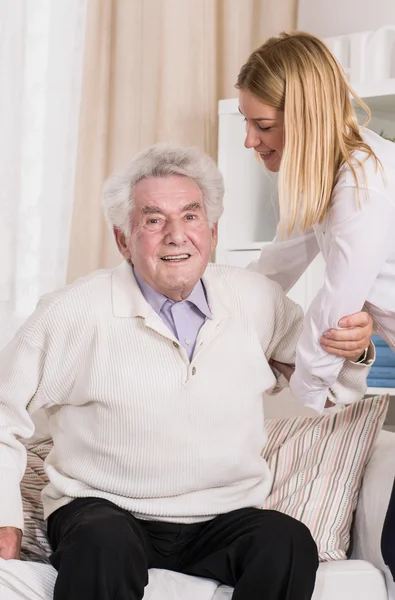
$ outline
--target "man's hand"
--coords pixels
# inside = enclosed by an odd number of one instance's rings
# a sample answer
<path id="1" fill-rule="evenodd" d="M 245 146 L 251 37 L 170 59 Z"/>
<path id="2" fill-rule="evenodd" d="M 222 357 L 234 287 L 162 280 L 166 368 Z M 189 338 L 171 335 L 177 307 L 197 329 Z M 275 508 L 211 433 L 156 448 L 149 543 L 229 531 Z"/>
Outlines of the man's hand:
<path id="1" fill-rule="evenodd" d="M 6 560 L 13 559 L 20 559 L 20 553 L 22 534 L 21 530 L 13 527 L 2 527 L 0 530 L 0 557 Z"/>
<path id="2" fill-rule="evenodd" d="M 292 366 L 272 359 L 269 362 L 270 366 L 282 374 L 287 379 L 288 383 L 295 370 L 296 369 Z"/>
<path id="3" fill-rule="evenodd" d="M 352 361 L 358 361 L 363 354 L 365 350 L 369 345 L 373 329 L 373 322 L 371 317 L 365 312 L 359 312 L 347 317 L 342 318 L 339 322 L 339 326 L 343 329 L 332 329 L 328 331 L 321 337 L 320 342 L 322 347 L 327 353 L 346 358 Z"/>

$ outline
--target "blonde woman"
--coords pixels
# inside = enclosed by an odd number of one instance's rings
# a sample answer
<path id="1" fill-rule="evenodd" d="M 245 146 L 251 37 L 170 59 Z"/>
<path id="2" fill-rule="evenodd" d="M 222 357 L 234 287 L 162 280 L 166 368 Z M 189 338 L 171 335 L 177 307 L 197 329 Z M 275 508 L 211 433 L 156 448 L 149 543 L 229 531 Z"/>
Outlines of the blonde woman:
<path id="1" fill-rule="evenodd" d="M 337 327 L 342 316 L 366 309 L 373 318 L 375 329 L 395 349 L 395 144 L 358 125 L 351 98 L 370 116 L 369 109 L 350 88 L 340 66 L 322 41 L 309 34 L 298 32 L 271 38 L 253 53 L 241 69 L 236 86 L 239 90 L 239 107 L 246 123 L 245 147 L 254 149 L 269 171 L 278 172 L 279 186 L 280 223 L 275 241 L 263 249 L 260 259 L 252 268 L 277 281 L 288 292 L 320 250 L 326 262 L 325 282 L 306 313 L 304 328 L 297 350 L 295 370 L 285 370 L 293 395 L 307 405 L 320 411 L 324 408 L 328 390 L 337 377 L 344 359 L 326 352 L 320 345 L 320 337 L 326 332 L 328 346 Z"/>

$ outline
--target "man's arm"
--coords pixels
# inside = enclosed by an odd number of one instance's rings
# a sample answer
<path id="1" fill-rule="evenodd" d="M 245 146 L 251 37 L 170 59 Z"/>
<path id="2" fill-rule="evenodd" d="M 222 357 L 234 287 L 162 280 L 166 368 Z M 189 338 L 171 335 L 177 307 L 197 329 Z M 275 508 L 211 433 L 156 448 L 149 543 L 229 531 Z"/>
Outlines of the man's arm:
<path id="1" fill-rule="evenodd" d="M 30 413 L 44 405 L 43 393 L 39 389 L 45 357 L 43 351 L 33 345 L 19 332 L 14 339 L 0 353 L 0 496 L 1 500 L 0 509 L 0 558 L 8 559 L 19 558 L 21 540 L 23 525 L 23 510 L 20 489 L 20 482 L 26 467 L 26 451 L 19 438 L 28 438 L 33 434 L 34 426 Z"/>

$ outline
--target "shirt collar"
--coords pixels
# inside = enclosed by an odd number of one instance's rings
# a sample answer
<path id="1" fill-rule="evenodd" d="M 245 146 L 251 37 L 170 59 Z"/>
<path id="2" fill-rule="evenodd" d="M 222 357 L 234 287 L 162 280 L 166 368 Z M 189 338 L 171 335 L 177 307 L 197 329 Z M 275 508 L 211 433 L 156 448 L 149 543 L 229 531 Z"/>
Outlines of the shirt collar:
<path id="1" fill-rule="evenodd" d="M 111 270 L 111 299 L 113 310 L 113 315 L 118 318 L 131 318 L 140 317 L 147 318 L 151 312 L 158 315 L 145 299 L 136 280 L 131 266 L 125 259 L 119 266 Z M 215 264 L 209 263 L 203 276 L 202 280 L 207 296 L 212 318 L 206 324 L 217 322 L 229 318 L 230 312 L 228 305 L 228 291 L 224 286 L 217 272 L 217 268 Z"/>
<path id="2" fill-rule="evenodd" d="M 175 302 L 156 290 L 144 280 L 134 267 L 133 268 L 134 276 L 145 299 L 155 311 L 159 314 L 162 309 L 165 302 L 169 301 L 173 303 Z M 200 279 L 196 284 L 191 292 L 184 300 L 184 302 L 189 302 L 195 305 L 205 317 L 212 319 L 212 314 L 209 308 L 203 283 Z"/>

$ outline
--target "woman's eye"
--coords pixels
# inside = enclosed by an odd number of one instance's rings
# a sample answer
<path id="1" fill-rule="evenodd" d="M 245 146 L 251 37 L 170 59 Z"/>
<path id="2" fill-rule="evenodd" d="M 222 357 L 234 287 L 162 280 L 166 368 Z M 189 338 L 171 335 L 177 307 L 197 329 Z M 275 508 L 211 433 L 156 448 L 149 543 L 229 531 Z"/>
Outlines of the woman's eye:
<path id="1" fill-rule="evenodd" d="M 261 126 L 256 122 L 254 123 L 258 130 L 259 129 L 261 131 L 266 132 L 270 130 L 272 128 L 270 127 L 263 127 Z M 246 126 L 247 126 L 248 122 L 248 120 L 245 116 L 243 119 L 243 120 Z"/>
<path id="2" fill-rule="evenodd" d="M 261 127 L 258 123 L 257 126 L 260 129 L 258 130 L 264 131 L 265 131 L 265 132 L 270 130 L 272 128 L 270 127 Z"/>
<path id="3" fill-rule="evenodd" d="M 158 224 L 160 221 L 161 220 L 157 218 L 153 218 L 149 220 L 149 224 Z"/>

